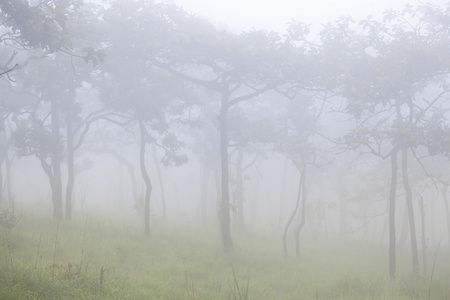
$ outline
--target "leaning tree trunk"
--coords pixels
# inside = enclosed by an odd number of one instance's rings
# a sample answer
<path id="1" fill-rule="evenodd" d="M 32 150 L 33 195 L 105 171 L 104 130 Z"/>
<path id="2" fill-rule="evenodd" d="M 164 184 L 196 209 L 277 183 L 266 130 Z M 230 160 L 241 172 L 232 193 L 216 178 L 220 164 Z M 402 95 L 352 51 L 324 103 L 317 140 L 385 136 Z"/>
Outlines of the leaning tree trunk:
<path id="1" fill-rule="evenodd" d="M 301 199 L 302 197 L 301 206 L 301 220 L 297 227 L 296 227 L 294 235 L 296 253 L 297 257 L 300 257 L 300 233 L 303 228 L 304 228 L 306 221 L 306 190 L 306 165 L 303 166 L 301 181 L 301 186 L 302 192 Z"/>
<path id="2" fill-rule="evenodd" d="M 52 151 L 51 155 L 52 167 L 52 179 L 51 177 L 52 185 L 51 183 L 52 191 L 52 201 L 54 210 L 53 213 L 53 220 L 59 220 L 62 218 L 63 210 L 62 184 L 61 171 L 61 157 L 60 138 L 59 129 L 60 131 L 59 108 L 59 102 L 56 98 L 51 101 L 51 119 L 52 139 L 52 143 L 51 147 Z"/>
<path id="3" fill-rule="evenodd" d="M 403 184 L 406 194 L 406 199 L 408 210 L 408 216 L 410 232 L 411 247 L 412 255 L 412 262 L 414 273 L 417 277 L 420 277 L 419 263 L 418 254 L 417 239 L 416 234 L 414 213 L 412 197 L 412 192 L 411 187 L 409 182 L 408 169 L 408 160 L 407 149 L 405 146 L 402 150 L 402 176 Z"/>
<path id="4" fill-rule="evenodd" d="M 301 174 L 298 187 L 297 197 L 296 201 L 296 205 L 285 227 L 284 232 L 283 239 L 283 243 L 284 253 L 286 257 L 287 255 L 287 234 L 288 230 L 296 215 L 300 205 L 300 200 L 302 188 L 303 176 L 305 174 Z"/>
<path id="5" fill-rule="evenodd" d="M 220 124 L 220 143 L 221 165 L 221 193 L 222 191 L 221 200 L 219 206 L 219 218 L 222 241 L 224 251 L 228 252 L 232 251 L 233 242 L 232 244 L 230 225 L 230 203 L 229 180 L 228 157 L 228 122 L 227 118 L 228 112 L 228 96 L 223 95 L 221 102 L 221 109 L 219 118 Z"/>
<path id="6" fill-rule="evenodd" d="M 390 184 L 389 205 L 389 274 L 391 278 L 395 278 L 396 268 L 396 237 L 395 220 L 396 204 L 395 206 L 396 198 L 397 183 L 398 171 L 398 164 L 397 160 L 398 150 L 395 148 L 390 157 L 391 159 L 391 180 Z"/>
<path id="7" fill-rule="evenodd" d="M 147 134 L 143 120 L 139 118 L 140 140 L 140 167 L 141 173 L 145 183 L 146 188 L 144 202 L 144 231 L 146 236 L 150 238 L 150 200 L 152 189 L 151 181 L 146 168 L 145 159 L 145 153 Z"/>

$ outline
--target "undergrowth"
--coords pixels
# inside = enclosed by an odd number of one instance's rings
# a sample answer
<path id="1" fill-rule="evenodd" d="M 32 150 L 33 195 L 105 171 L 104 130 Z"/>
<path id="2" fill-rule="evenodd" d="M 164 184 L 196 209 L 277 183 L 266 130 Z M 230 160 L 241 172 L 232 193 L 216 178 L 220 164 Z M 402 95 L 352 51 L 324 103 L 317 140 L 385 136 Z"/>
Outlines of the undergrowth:
<path id="1" fill-rule="evenodd" d="M 187 226 L 181 227 L 162 225 L 153 228 L 151 239 L 145 238 L 139 226 L 87 219 L 80 222 L 56 222 L 36 217 L 24 216 L 13 226 L 1 227 L 0 284 L 0 299 L 323 299 L 430 299 L 450 299 L 448 255 L 443 249 L 436 265 L 432 286 L 428 286 L 430 274 L 418 281 L 411 276 L 408 257 L 400 258 L 397 280 L 389 280 L 387 273 L 387 254 L 384 246 L 367 246 L 329 241 L 323 242 L 303 241 L 301 258 L 284 257 L 279 236 L 275 234 L 234 234 L 235 247 L 233 253 L 224 255 L 216 231 Z"/>

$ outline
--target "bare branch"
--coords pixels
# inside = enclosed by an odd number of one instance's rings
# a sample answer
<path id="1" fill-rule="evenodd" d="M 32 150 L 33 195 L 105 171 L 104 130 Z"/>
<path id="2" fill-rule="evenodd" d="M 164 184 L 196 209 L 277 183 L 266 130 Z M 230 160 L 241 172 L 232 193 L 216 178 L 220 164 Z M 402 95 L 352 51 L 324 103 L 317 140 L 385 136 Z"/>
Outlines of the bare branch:
<path id="1" fill-rule="evenodd" d="M 7 74 L 12 71 L 17 67 L 18 67 L 18 64 L 15 64 L 13 67 L 1 73 L 0 72 L 0 76 Z M 10 79 L 8 75 L 8 77 L 12 82 L 11 77 Z"/>

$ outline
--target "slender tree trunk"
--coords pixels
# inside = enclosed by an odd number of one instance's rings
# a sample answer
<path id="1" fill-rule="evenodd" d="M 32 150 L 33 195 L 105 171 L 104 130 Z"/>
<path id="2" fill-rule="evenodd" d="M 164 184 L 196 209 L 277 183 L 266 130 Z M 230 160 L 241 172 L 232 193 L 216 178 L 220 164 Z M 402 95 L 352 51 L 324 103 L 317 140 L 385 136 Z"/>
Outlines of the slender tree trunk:
<path id="1" fill-rule="evenodd" d="M 2 164 L 0 164 L 0 207 L 3 206 L 4 198 L 5 200 L 3 185 L 4 187 L 4 181 L 2 169 Z"/>
<path id="2" fill-rule="evenodd" d="M 306 204 L 307 200 L 306 193 L 306 165 L 303 166 L 301 181 L 301 186 L 302 193 L 301 198 L 301 220 L 297 227 L 296 227 L 294 235 L 296 253 L 297 257 L 300 257 L 300 233 L 304 227 L 306 223 Z"/>
<path id="3" fill-rule="evenodd" d="M 228 156 L 228 122 L 227 118 L 228 112 L 228 96 L 223 95 L 221 102 L 221 109 L 219 118 L 220 124 L 220 142 L 221 164 L 221 184 L 222 198 L 219 207 L 219 218 L 221 234 L 223 246 L 225 252 L 231 252 L 233 244 L 231 239 L 230 216 L 230 204 L 229 181 Z"/>
<path id="4" fill-rule="evenodd" d="M 13 156 L 11 153 L 7 153 L 6 157 L 5 158 L 5 183 L 4 192 L 6 195 L 6 199 L 8 199 L 10 209 L 13 214 L 15 210 L 15 205 L 14 198 L 12 195 L 12 189 L 11 184 L 12 186 L 11 179 L 11 166 L 13 158 Z"/>
<path id="5" fill-rule="evenodd" d="M 240 146 L 238 148 L 236 166 L 236 194 L 235 192 L 236 198 L 235 196 L 236 199 L 237 227 L 242 233 L 244 230 L 244 217 L 243 194 L 243 168 L 242 166 L 244 154 L 244 148 Z"/>
<path id="6" fill-rule="evenodd" d="M 287 255 L 287 233 L 291 224 L 293 221 L 296 215 L 300 205 L 300 200 L 302 188 L 303 176 L 305 174 L 301 174 L 300 177 L 298 188 L 296 203 L 296 205 L 285 227 L 284 232 L 283 239 L 283 243 L 284 253 L 286 257 Z"/>
<path id="7" fill-rule="evenodd" d="M 429 218 L 431 222 L 431 232 L 432 236 L 431 239 L 431 243 L 432 245 L 436 244 L 436 205 L 437 201 L 430 201 L 430 216 Z M 438 199 L 439 195 L 439 190 L 436 190 L 437 194 L 436 195 L 436 200 Z"/>
<path id="8" fill-rule="evenodd" d="M 255 180 L 254 189 L 254 193 L 251 210 L 252 214 L 252 225 L 254 226 L 258 225 L 257 224 L 258 207 L 260 196 L 259 198 L 260 188 L 261 178 L 258 173 L 257 175 L 256 173 Z"/>
<path id="9" fill-rule="evenodd" d="M 397 160 L 398 150 L 394 150 L 391 155 L 391 180 L 390 184 L 389 205 L 389 274 L 391 278 L 394 278 L 396 273 L 396 228 L 395 224 L 396 218 L 396 196 L 398 172 L 398 164 Z"/>
<path id="10" fill-rule="evenodd" d="M 218 165 L 219 164 L 214 164 L 213 172 L 214 174 L 214 182 L 216 191 L 216 195 L 215 204 L 220 203 L 221 199 L 221 194 L 220 175 L 220 171 Z"/>
<path id="11" fill-rule="evenodd" d="M 201 185 L 200 206 L 200 216 L 203 226 L 207 226 L 207 195 L 208 175 L 208 169 L 206 165 L 207 164 L 202 164 L 202 176 Z"/>
<path id="12" fill-rule="evenodd" d="M 4 119 L 3 121 L 0 125 L 0 204 L 1 206 L 4 201 L 4 195 L 3 186 L 4 182 L 3 177 L 2 167 L 8 152 L 8 146 L 9 142 L 7 140 L 6 133 L 6 129 Z"/>
<path id="13" fill-rule="evenodd" d="M 61 171 L 61 158 L 60 137 L 59 130 L 60 130 L 59 107 L 59 100 L 55 98 L 51 102 L 51 118 L 52 140 L 52 152 L 51 156 L 52 166 L 52 178 L 53 182 L 52 187 L 52 199 L 54 211 L 53 212 L 53 219 L 58 220 L 62 219 L 63 209 L 62 184 Z"/>
<path id="14" fill-rule="evenodd" d="M 419 209 L 420 207 L 421 223 L 422 243 L 422 250 L 423 270 L 423 274 L 426 275 L 427 273 L 427 255 L 426 240 L 425 221 L 425 214 L 424 201 L 422 195 L 420 198 L 420 204 Z"/>
<path id="15" fill-rule="evenodd" d="M 347 193 L 346 191 L 342 193 L 341 194 L 340 201 L 340 205 L 339 209 L 340 213 L 340 235 L 341 239 L 345 239 L 347 235 L 347 224 L 348 204 Z"/>
<path id="16" fill-rule="evenodd" d="M 166 218 L 166 206 L 165 189 L 160 166 L 160 163 L 158 159 L 156 150 L 156 146 L 153 142 L 152 149 L 153 159 L 156 169 L 158 177 L 160 188 L 161 197 L 162 209 L 163 219 L 165 222 Z"/>
<path id="17" fill-rule="evenodd" d="M 400 233 L 400 235 L 398 241 L 398 248 L 400 249 L 404 249 L 405 246 L 407 241 L 408 231 L 408 208 L 407 203 L 406 205 L 402 205 L 401 208 L 403 209 L 402 214 Z"/>
<path id="18" fill-rule="evenodd" d="M 284 163 L 282 179 L 281 188 L 280 202 L 279 219 L 279 227 L 282 228 L 283 220 L 284 207 L 285 197 L 286 180 L 288 167 L 289 160 L 287 159 L 285 159 L 285 163 Z"/>
<path id="19" fill-rule="evenodd" d="M 408 167 L 408 160 L 407 149 L 405 146 L 402 150 L 402 175 L 403 185 L 405 189 L 406 195 L 406 199 L 408 210 L 408 216 L 410 232 L 411 247 L 412 255 L 412 261 L 413 269 L 415 274 L 419 279 L 420 275 L 418 253 L 418 252 L 415 222 L 413 205 L 412 196 L 412 192 L 411 187 L 409 182 Z"/>
<path id="20" fill-rule="evenodd" d="M 446 185 L 444 185 L 444 187 L 442 191 L 442 193 L 445 209 L 446 221 L 447 227 L 447 231 L 449 243 L 450 246 L 450 210 L 448 201 L 447 192 L 448 186 Z"/>
<path id="21" fill-rule="evenodd" d="M 135 204 L 138 200 L 137 182 L 135 174 L 135 170 L 133 166 L 130 161 L 129 161 L 124 157 L 120 154 L 113 150 L 109 149 L 108 148 L 105 152 L 112 155 L 118 162 L 125 166 L 126 166 L 128 175 L 129 175 L 131 186 L 132 192 L 132 196 Z"/>
<path id="22" fill-rule="evenodd" d="M 74 135 L 72 125 L 72 113 L 71 106 L 72 104 L 70 100 L 67 111 L 66 123 L 67 129 L 67 154 L 68 176 L 66 190 L 65 215 L 66 220 L 69 221 L 72 219 L 72 199 L 74 186 L 75 182 L 74 159 Z"/>
<path id="23" fill-rule="evenodd" d="M 141 173 L 145 183 L 146 188 L 144 202 L 144 231 L 146 236 L 150 238 L 150 201 L 152 189 L 151 181 L 146 168 L 145 157 L 145 151 L 147 140 L 147 134 L 143 120 L 140 117 L 138 121 L 139 122 L 140 136 L 140 167 Z"/>

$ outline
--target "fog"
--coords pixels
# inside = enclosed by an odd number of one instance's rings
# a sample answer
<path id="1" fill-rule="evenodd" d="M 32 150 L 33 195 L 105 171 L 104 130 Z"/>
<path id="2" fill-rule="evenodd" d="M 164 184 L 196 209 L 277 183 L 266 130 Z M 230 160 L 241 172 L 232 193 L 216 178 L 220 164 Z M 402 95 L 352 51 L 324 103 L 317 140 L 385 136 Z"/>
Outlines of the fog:
<path id="1" fill-rule="evenodd" d="M 201 236 L 224 257 L 243 254 L 247 242 L 257 248 L 258 238 L 274 247 L 275 257 L 294 258 L 299 267 L 313 254 L 312 246 L 327 250 L 343 246 L 342 262 L 354 249 L 381 254 L 376 263 L 384 268 L 380 272 L 366 268 L 367 273 L 391 280 L 403 276 L 422 284 L 416 294 L 387 294 L 391 297 L 426 297 L 426 290 L 431 290 L 434 267 L 439 251 L 448 256 L 450 237 L 450 213 L 448 200 L 450 139 L 449 114 L 449 84 L 450 6 L 443 1 L 425 4 L 387 1 L 350 2 L 318 1 L 308 4 L 290 1 L 156 1 L 0 1 L 0 92 L 1 97 L 0 176 L 0 224 L 4 230 L 3 248 L 6 270 L 23 259 L 18 241 L 15 250 L 8 240 L 26 224 L 49 220 L 58 240 L 59 228 L 95 223 L 97 228 L 134 228 L 137 239 L 154 246 L 169 243 L 161 236 L 171 227 L 181 236 Z M 437 268 L 437 290 L 448 296 L 446 273 Z M 326 299 L 358 299 L 357 294 L 332 294 Z M 308 294 L 280 294 L 301 297 L 319 296 L 320 287 Z M 91 260 L 101 266 L 100 284 L 103 288 L 104 267 L 92 253 Z M 341 279 L 347 271 L 342 269 L 335 276 Z M 57 257 L 57 244 L 55 240 L 53 266 Z M 233 268 L 234 290 L 239 290 Z M 239 266 L 239 259 L 233 256 L 233 266 Z M 277 265 L 276 272 L 284 272 L 283 265 Z M 379 298 L 370 290 L 368 299 Z M 135 267 L 124 265 L 134 275 Z"/>

